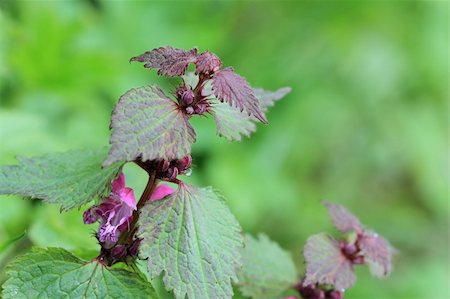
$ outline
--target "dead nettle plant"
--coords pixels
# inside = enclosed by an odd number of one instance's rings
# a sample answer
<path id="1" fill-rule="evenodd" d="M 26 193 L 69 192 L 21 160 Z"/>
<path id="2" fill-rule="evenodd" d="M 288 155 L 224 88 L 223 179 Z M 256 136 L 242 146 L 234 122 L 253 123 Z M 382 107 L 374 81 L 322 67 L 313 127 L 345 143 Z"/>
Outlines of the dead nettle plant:
<path id="1" fill-rule="evenodd" d="M 199 116 L 213 116 L 219 136 L 238 141 L 255 131 L 257 122 L 267 123 L 265 111 L 291 91 L 286 87 L 273 91 L 253 87 L 230 67 L 222 67 L 222 61 L 214 54 L 207 51 L 199 53 L 197 49 L 185 50 L 168 47 L 162 47 L 144 53 L 129 60 L 143 63 L 144 67 L 157 70 L 158 75 L 181 78 L 175 90 L 169 95 L 159 87 L 152 85 L 131 89 L 121 96 L 112 113 L 110 149 L 80 150 L 31 158 L 18 157 L 18 165 L 0 166 L 0 194 L 13 194 L 40 199 L 48 203 L 61 205 L 61 212 L 93 203 L 83 214 L 84 224 L 99 224 L 95 234 L 101 249 L 94 259 L 86 261 L 61 248 L 34 248 L 29 252 L 18 257 L 7 266 L 2 298 L 160 298 L 161 293 L 155 291 L 150 281 L 161 277 L 165 288 L 176 298 L 232 298 L 234 285 L 246 296 L 256 298 L 278 298 L 289 290 L 297 290 L 302 298 L 341 298 L 343 290 L 354 284 L 353 265 L 367 264 L 376 276 L 386 276 L 391 270 L 391 247 L 384 239 L 364 229 L 357 219 L 342 207 L 330 203 L 326 204 L 337 228 L 347 235 L 340 241 L 324 234 L 313 236 L 308 240 L 304 250 L 307 267 L 305 277 L 300 281 L 291 256 L 262 234 L 258 239 L 242 235 L 241 227 L 226 205 L 223 197 L 210 187 L 202 188 L 186 184 L 181 177 L 191 173 L 191 146 L 196 140 L 196 133 L 190 122 L 191 118 Z M 135 163 L 148 174 L 148 183 L 137 201 L 133 189 L 127 186 L 122 169 L 126 163 Z M 146 274 L 136 264 L 145 261 Z M 190 64 L 195 64 L 195 72 L 186 72 Z"/>

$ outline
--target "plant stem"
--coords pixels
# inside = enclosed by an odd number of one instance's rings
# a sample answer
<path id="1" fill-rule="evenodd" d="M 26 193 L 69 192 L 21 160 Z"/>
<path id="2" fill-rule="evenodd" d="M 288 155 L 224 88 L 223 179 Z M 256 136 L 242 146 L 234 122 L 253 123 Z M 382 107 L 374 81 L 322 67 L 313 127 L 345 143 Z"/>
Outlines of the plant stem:
<path id="1" fill-rule="evenodd" d="M 125 234 L 121 237 L 121 242 L 118 243 L 126 243 L 130 244 L 133 240 L 136 230 L 137 230 L 136 225 L 139 218 L 140 209 L 141 209 L 150 198 L 156 187 L 158 181 L 154 172 L 153 173 L 149 173 L 149 178 L 146 186 L 137 204 L 137 209 L 133 212 L 132 219 L 129 232 Z"/>

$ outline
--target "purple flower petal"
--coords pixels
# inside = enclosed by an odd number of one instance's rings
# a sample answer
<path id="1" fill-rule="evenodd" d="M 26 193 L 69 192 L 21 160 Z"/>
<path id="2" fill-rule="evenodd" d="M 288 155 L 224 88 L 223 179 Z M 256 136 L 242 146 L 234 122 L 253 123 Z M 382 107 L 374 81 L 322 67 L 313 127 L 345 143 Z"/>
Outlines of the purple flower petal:
<path id="1" fill-rule="evenodd" d="M 159 200 L 175 192 L 175 190 L 165 184 L 162 184 L 158 186 L 153 193 L 150 198 L 150 200 L 154 201 Z"/>

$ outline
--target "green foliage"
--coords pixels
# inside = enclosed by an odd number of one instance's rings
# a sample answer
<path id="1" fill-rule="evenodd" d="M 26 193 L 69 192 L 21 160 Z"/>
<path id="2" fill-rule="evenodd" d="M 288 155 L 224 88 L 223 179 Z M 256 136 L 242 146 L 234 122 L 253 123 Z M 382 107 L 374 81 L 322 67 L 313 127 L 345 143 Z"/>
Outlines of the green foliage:
<path id="1" fill-rule="evenodd" d="M 272 299 L 279 298 L 282 293 L 290 288 L 296 283 L 298 278 L 296 268 L 291 256 L 265 235 L 260 234 L 259 239 L 255 239 L 249 235 L 245 235 L 245 246 L 242 252 L 243 265 L 239 273 L 239 288 L 243 295 L 259 299 Z"/>
<path id="2" fill-rule="evenodd" d="M 2 1 L 0 12 L 0 152 L 1 164 L 12 164 L 14 154 L 31 155 L 83 147 L 105 146 L 109 140 L 108 122 L 118 95 L 131 88 L 157 82 L 170 89 L 173 84 L 136 64 L 129 64 L 126 58 L 152 47 L 171 45 L 187 49 L 196 46 L 216 52 L 227 64 L 236 66 L 236 72 L 248 78 L 252 85 L 270 88 L 286 85 L 293 86 L 293 92 L 268 112 L 269 125 L 241 144 L 218 139 L 211 124 L 213 119 L 193 118 L 199 138 L 193 149 L 194 175 L 188 179 L 200 185 L 211 185 L 221 190 L 245 230 L 253 233 L 265 231 L 292 253 L 297 266 L 304 264 L 300 249 L 311 233 L 332 230 L 319 201 L 325 198 L 345 204 L 367 224 L 398 247 L 401 254 L 389 279 L 380 281 L 372 278 L 366 269 L 358 269 L 358 283 L 344 296 L 348 298 L 449 298 L 448 269 L 442 265 L 448 258 L 448 100 L 447 34 L 448 10 L 446 1 L 374 1 L 362 3 L 357 1 L 176 2 L 166 1 L 154 2 L 71 1 L 59 2 Z M 19 235 L 37 220 L 36 204 L 10 196 L 0 198 L 0 239 L 9 240 Z M 139 172 L 129 183 L 145 186 L 143 173 Z M 67 219 L 66 226 L 74 226 L 81 219 Z M 2 266 L 12 259 L 0 253 Z M 12 244 L 14 254 L 20 251 Z M 86 242 L 93 238 L 86 234 Z"/>
<path id="3" fill-rule="evenodd" d="M 106 196 L 110 193 L 111 182 L 116 176 L 122 165 L 121 163 L 116 163 L 108 167 L 101 168 L 101 164 L 105 156 L 104 150 L 79 150 L 30 158 L 18 157 L 19 165 L 5 166 L 0 166 L 0 194 L 14 194 L 41 199 L 49 203 L 61 205 L 61 210 L 66 211 L 73 208 L 81 206 L 99 197 Z"/>
<path id="4" fill-rule="evenodd" d="M 239 251 L 242 246 L 242 239 L 240 226 L 223 201 L 211 188 L 198 188 L 184 184 L 181 184 L 176 192 L 161 200 L 147 203 L 142 210 L 139 220 L 138 236 L 143 239 L 140 249 L 140 257 L 148 259 L 148 272 L 152 278 L 157 277 L 160 273 L 164 272 L 163 280 L 167 289 L 173 291 L 176 298 L 185 298 L 186 294 L 190 298 L 230 298 L 233 292 L 231 282 L 237 280 L 236 269 L 241 265 Z"/>
<path id="5" fill-rule="evenodd" d="M 2 298 L 9 299 L 48 298 L 56 299 L 63 298 L 94 298 L 98 299 L 109 298 L 143 298 L 148 299 L 157 298 L 151 285 L 137 274 L 124 269 L 109 269 L 97 261 L 83 261 L 63 249 L 57 248 L 34 248 L 31 252 L 17 258 L 7 267 L 7 280 L 3 286 Z"/>
<path id="6" fill-rule="evenodd" d="M 189 154 L 191 149 L 191 145 L 195 140 L 195 131 L 189 123 L 187 117 L 179 110 L 174 101 L 167 97 L 159 87 L 153 86 L 132 89 L 123 95 L 120 99 L 113 112 L 111 124 L 112 131 L 111 142 L 111 148 L 107 159 L 104 164 L 109 165 L 115 162 L 123 160 L 131 161 L 139 157 L 144 161 L 159 159 L 165 159 L 169 160 L 181 158 Z"/>
<path id="7" fill-rule="evenodd" d="M 256 127 L 255 123 L 259 121 L 254 116 L 250 116 L 244 111 L 240 111 L 227 103 L 222 103 L 216 99 L 212 99 L 211 102 L 213 106 L 213 113 L 218 135 L 224 137 L 230 141 L 234 140 L 241 141 L 241 135 L 249 137 L 251 133 L 256 131 Z M 258 100 L 262 112 L 267 112 L 268 108 L 274 105 L 275 102 L 281 99 L 291 91 L 291 88 L 285 87 L 274 91 L 270 91 L 259 88 L 253 88 L 254 95 Z"/>

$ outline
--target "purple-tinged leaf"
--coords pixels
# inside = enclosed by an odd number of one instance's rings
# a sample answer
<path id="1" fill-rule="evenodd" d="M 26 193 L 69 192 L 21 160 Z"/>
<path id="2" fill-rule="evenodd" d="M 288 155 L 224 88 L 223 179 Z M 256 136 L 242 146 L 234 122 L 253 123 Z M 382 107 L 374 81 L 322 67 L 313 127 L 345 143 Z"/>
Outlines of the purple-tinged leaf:
<path id="1" fill-rule="evenodd" d="M 392 270 L 392 264 L 391 262 L 392 258 L 393 250 L 389 242 L 377 234 L 370 232 L 364 232 L 364 234 L 359 238 L 358 242 L 365 259 L 368 264 L 370 271 L 374 276 L 379 277 L 384 277 L 390 274 Z"/>
<path id="2" fill-rule="evenodd" d="M 269 107 L 273 106 L 275 102 L 281 99 L 293 90 L 289 87 L 283 87 L 278 89 L 274 91 L 266 90 L 262 88 L 258 87 L 259 88 L 253 88 L 254 94 L 259 101 L 262 112 L 266 112 Z"/>
<path id="3" fill-rule="evenodd" d="M 232 68 L 229 67 L 217 72 L 212 79 L 212 87 L 214 95 L 222 102 L 226 102 L 231 106 L 238 108 L 241 112 L 245 110 L 248 115 L 252 115 L 261 122 L 268 123 L 262 111 L 258 100 L 255 96 L 253 90 L 248 82 L 242 77 L 234 72 Z"/>
<path id="4" fill-rule="evenodd" d="M 180 159 L 186 156 L 190 153 L 192 144 L 195 140 L 196 136 L 195 131 L 189 123 L 187 117 L 179 109 L 176 103 L 166 96 L 159 87 L 151 86 L 147 86 L 130 90 L 121 97 L 113 112 L 111 121 L 112 135 L 110 140 L 111 146 L 108 157 L 103 164 L 107 166 L 117 161 L 132 161 L 139 158 L 143 161 L 149 160 L 162 159 L 169 160 Z"/>
<path id="5" fill-rule="evenodd" d="M 331 203 L 325 200 L 324 204 L 328 211 L 332 221 L 334 225 L 339 231 L 344 232 L 355 231 L 359 234 L 364 230 L 358 218 L 352 214 L 349 210 L 344 207 L 340 205 Z"/>
<path id="6" fill-rule="evenodd" d="M 199 55 L 196 62 L 196 74 L 203 73 L 207 74 L 211 74 L 218 71 L 220 68 L 221 64 L 221 60 L 214 54 L 210 52 L 206 51 Z"/>
<path id="7" fill-rule="evenodd" d="M 130 58 L 130 61 L 136 61 L 144 63 L 144 67 L 149 68 L 153 68 L 158 69 L 158 74 L 168 76 L 180 76 L 184 74 L 187 68 L 190 63 L 195 63 L 198 56 L 197 49 L 192 49 L 188 51 L 183 50 L 175 48 L 169 46 L 167 47 L 162 47 L 151 50 L 144 53 L 138 56 Z"/>
<path id="8" fill-rule="evenodd" d="M 210 100 L 212 113 L 214 117 L 218 135 L 224 137 L 230 141 L 236 140 L 241 141 L 241 135 L 249 137 L 251 133 L 256 131 L 256 127 L 255 122 L 257 122 L 256 118 L 252 116 L 248 116 L 247 113 L 239 111 L 239 110 L 232 107 L 225 103 L 222 103 L 214 99 Z M 280 99 L 290 92 L 291 88 L 285 87 L 274 91 L 270 91 L 259 88 L 254 89 L 256 96 L 260 102 L 260 105 L 263 112 L 267 111 L 268 107 L 273 106 L 274 102 Z"/>
<path id="9" fill-rule="evenodd" d="M 310 237 L 307 241 L 304 248 L 304 255 L 306 263 L 306 276 L 303 285 L 317 284 L 331 284 L 337 289 L 346 289 L 352 286 L 356 279 L 351 261 L 342 253 L 339 243 L 334 239 L 332 237 L 325 234 L 318 234 Z"/>
<path id="10" fill-rule="evenodd" d="M 249 137 L 251 133 L 256 131 L 256 126 L 252 118 L 248 116 L 245 112 L 242 112 L 232 107 L 225 103 L 220 102 L 215 99 L 210 100 L 210 101 L 218 135 L 224 137 L 230 141 L 236 140 L 241 142 L 241 134 Z"/>

